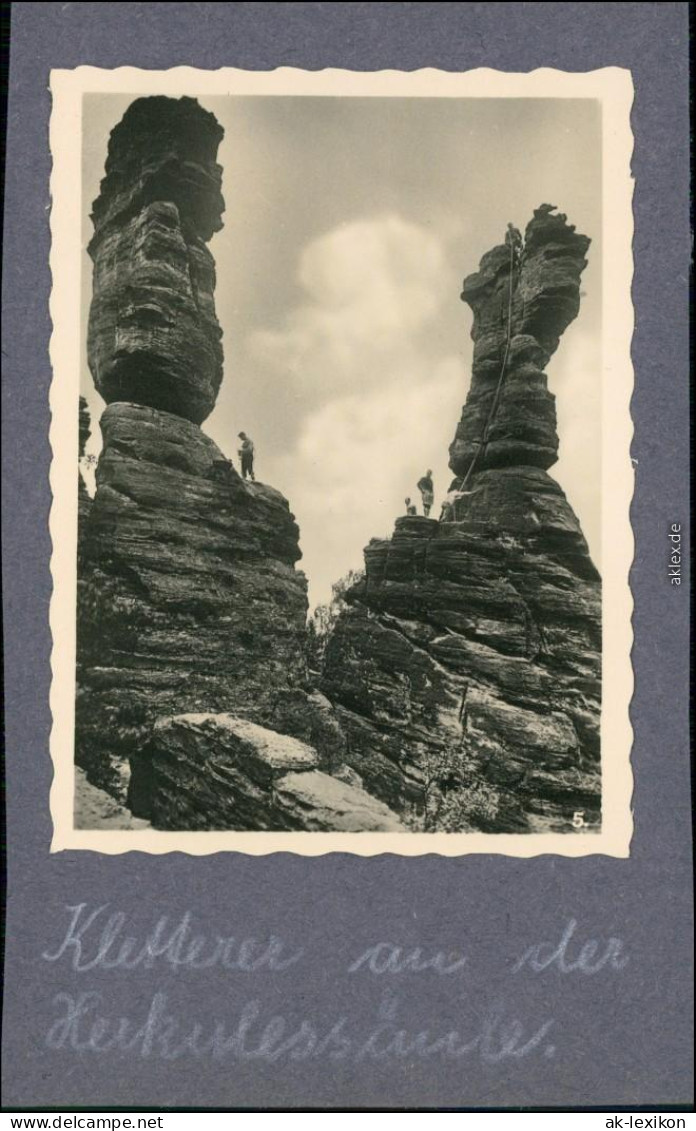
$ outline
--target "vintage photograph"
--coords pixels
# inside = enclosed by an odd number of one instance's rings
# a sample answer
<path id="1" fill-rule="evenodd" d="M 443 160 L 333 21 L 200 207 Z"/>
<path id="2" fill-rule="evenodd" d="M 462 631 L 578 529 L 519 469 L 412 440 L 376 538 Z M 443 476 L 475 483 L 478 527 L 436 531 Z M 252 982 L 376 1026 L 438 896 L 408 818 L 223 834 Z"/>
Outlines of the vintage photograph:
<path id="1" fill-rule="evenodd" d="M 280 71 L 225 85 L 219 75 L 98 72 L 85 67 L 54 78 L 53 424 L 54 846 L 100 850 L 442 852 L 627 852 L 630 835 L 630 458 L 630 95 L 624 81 L 547 72 L 460 84 L 404 75 L 370 86 L 370 76 L 304 75 L 304 86 Z"/>

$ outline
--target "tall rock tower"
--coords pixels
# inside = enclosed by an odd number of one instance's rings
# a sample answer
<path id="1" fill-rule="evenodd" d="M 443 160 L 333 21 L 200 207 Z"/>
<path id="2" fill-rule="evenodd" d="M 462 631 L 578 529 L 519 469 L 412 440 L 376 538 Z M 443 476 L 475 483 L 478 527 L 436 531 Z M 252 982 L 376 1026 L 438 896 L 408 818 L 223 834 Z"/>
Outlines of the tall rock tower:
<path id="1" fill-rule="evenodd" d="M 577 519 L 558 484 L 547 473 L 559 452 L 554 401 L 543 370 L 579 309 L 579 283 L 590 241 L 547 204 L 540 206 L 522 236 L 511 228 L 505 241 L 483 256 L 478 272 L 464 280 L 462 297 L 474 310 L 472 383 L 449 455 L 455 477 L 441 520 L 401 517 L 391 540 L 373 540 L 365 550 L 366 576 L 349 594 L 350 608 L 341 616 L 327 650 L 323 686 L 336 707 L 348 740 L 348 760 L 369 789 L 396 808 L 413 810 L 428 828 L 528 832 L 590 830 L 600 827 L 601 585 Z"/>
<path id="2" fill-rule="evenodd" d="M 75 756 L 94 782 L 122 800 L 127 787 L 129 757 L 149 733 L 155 718 L 188 712 L 234 711 L 248 719 L 283 725 L 285 712 L 295 716 L 307 693 L 303 648 L 307 602 L 305 577 L 294 568 L 299 557 L 298 530 L 284 498 L 269 486 L 243 481 L 199 426 L 213 409 L 222 378 L 221 333 L 214 304 L 215 268 L 207 243 L 222 226 L 221 168 L 215 160 L 223 132 L 215 117 L 190 98 L 151 97 L 135 100 L 111 134 L 105 176 L 93 208 L 94 235 L 88 248 L 94 264 L 88 347 L 91 375 L 107 406 L 101 419 L 103 446 L 97 470 L 97 491 L 91 507 L 83 508 L 78 609 L 78 680 Z"/>

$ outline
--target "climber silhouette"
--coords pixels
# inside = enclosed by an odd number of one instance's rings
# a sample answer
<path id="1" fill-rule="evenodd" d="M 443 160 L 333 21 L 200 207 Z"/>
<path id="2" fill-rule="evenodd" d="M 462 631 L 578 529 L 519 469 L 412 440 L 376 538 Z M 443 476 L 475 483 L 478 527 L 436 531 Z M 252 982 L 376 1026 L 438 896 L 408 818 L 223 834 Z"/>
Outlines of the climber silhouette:
<path id="1" fill-rule="evenodd" d="M 242 478 L 246 480 L 248 476 L 253 482 L 255 480 L 254 467 L 254 457 L 255 451 L 253 441 L 247 436 L 245 432 L 241 431 L 238 435 L 241 442 L 238 452 L 240 458 Z"/>
<path id="2" fill-rule="evenodd" d="M 432 477 L 432 470 L 429 469 L 423 477 L 418 481 L 417 486 L 421 494 L 424 516 L 428 517 L 434 498 L 434 489 Z"/>
<path id="3" fill-rule="evenodd" d="M 523 239 L 520 231 L 510 221 L 507 226 L 507 230 L 505 238 L 505 242 L 508 247 L 512 249 L 513 264 L 516 265 L 520 262 L 523 250 Z"/>

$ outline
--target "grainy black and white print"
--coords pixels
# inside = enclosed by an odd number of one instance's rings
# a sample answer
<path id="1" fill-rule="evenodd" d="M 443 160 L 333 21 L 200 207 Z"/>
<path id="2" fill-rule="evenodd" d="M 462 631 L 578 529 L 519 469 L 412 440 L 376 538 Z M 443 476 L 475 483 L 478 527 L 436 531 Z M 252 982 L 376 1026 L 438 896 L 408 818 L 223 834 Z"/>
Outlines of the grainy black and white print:
<path id="1" fill-rule="evenodd" d="M 88 93 L 82 99 L 82 365 L 79 407 L 79 498 L 75 726 L 75 829 L 161 832 L 544 834 L 591 838 L 601 830 L 602 583 L 601 579 L 602 187 L 600 102 L 591 98 L 470 98 L 226 96 Z"/>

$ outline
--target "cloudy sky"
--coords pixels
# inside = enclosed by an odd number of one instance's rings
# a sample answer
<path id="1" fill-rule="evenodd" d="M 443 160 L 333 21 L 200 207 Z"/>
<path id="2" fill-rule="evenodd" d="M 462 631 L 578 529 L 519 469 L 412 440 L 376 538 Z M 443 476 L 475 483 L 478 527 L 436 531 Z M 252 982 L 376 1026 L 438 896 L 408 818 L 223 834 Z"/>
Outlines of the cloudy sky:
<path id="1" fill-rule="evenodd" d="M 217 264 L 216 310 L 224 332 L 225 375 L 216 408 L 202 427 L 236 461 L 237 434 L 242 428 L 255 440 L 257 477 L 284 492 L 298 520 L 312 606 L 329 598 L 332 582 L 362 563 L 362 548 L 372 536 L 388 536 L 408 494 L 417 498 L 416 481 L 427 467 L 435 469 L 435 513 L 451 479 L 447 451 L 468 390 L 472 349 L 470 312 L 459 299 L 462 278 L 476 269 L 482 253 L 502 240 L 508 220 L 523 229 L 538 203 L 555 203 L 592 241 L 584 276 L 581 314 L 567 331 L 547 373 L 557 400 L 561 456 L 551 473 L 561 483 L 582 523 L 594 560 L 600 565 L 601 186 L 599 105 L 589 100 L 343 98 L 258 96 L 200 99 L 226 129 L 218 159 L 224 170 L 225 226 L 209 244 Z M 133 97 L 102 95 L 84 98 L 83 233 L 85 245 L 90 235 L 89 211 L 103 173 L 108 135 Z M 84 354 L 82 384 L 96 420 L 103 408 L 90 377 Z M 82 291 L 85 316 L 91 292 L 91 266 L 85 254 Z"/>

